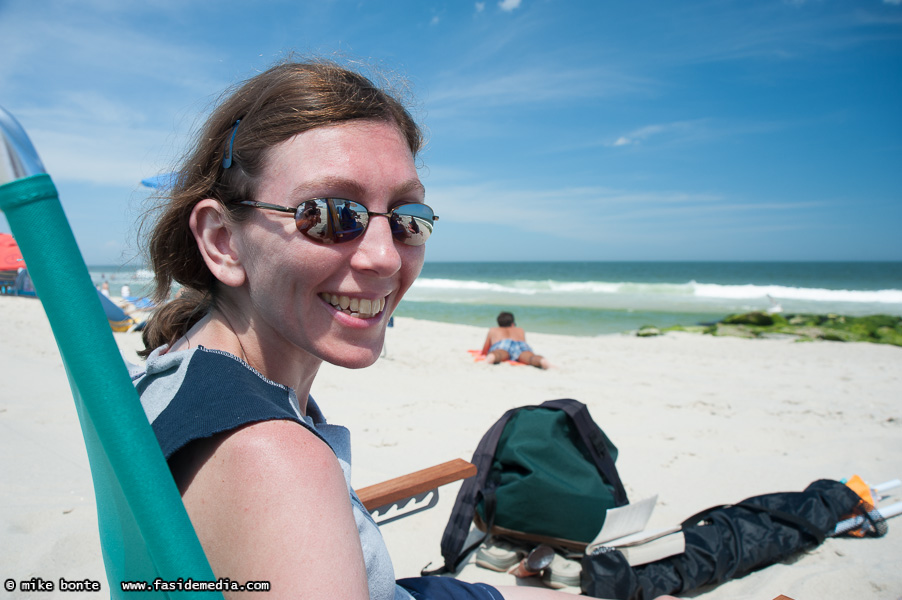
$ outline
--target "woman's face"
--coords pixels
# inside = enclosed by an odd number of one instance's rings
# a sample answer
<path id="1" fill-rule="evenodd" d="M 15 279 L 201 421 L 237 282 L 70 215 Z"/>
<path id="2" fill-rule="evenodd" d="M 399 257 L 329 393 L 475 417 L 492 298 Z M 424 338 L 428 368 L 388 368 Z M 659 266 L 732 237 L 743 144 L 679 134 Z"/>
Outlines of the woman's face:
<path id="1" fill-rule="evenodd" d="M 240 307 L 243 319 L 268 357 L 282 356 L 289 361 L 313 357 L 353 369 L 373 364 L 381 352 L 388 319 L 421 270 L 424 258 L 424 246 L 408 246 L 393 239 L 387 217 L 372 216 L 363 236 L 349 242 L 326 245 L 311 240 L 297 230 L 292 214 L 258 209 L 236 229 L 237 248 L 246 276 Z M 410 151 L 395 124 L 373 121 L 359 121 L 310 130 L 295 136 L 271 149 L 255 200 L 294 208 L 311 198 L 336 197 L 359 202 L 374 212 L 386 213 L 402 203 L 423 202 L 424 194 Z M 350 314 L 356 303 L 357 316 Z"/>

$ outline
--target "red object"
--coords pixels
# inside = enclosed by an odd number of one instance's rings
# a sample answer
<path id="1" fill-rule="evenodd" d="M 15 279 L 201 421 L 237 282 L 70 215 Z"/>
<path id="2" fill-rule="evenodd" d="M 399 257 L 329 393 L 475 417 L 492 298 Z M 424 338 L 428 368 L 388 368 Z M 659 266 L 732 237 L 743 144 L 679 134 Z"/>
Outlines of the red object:
<path id="1" fill-rule="evenodd" d="M 0 271 L 5 270 L 14 270 L 27 267 L 17 244 L 11 234 L 0 233 Z"/>
<path id="2" fill-rule="evenodd" d="M 486 356 L 481 350 L 467 350 L 474 358 L 474 362 L 484 361 Z M 507 363 L 512 365 L 519 366 L 525 366 L 525 363 L 521 363 L 517 361 L 508 360 Z"/>

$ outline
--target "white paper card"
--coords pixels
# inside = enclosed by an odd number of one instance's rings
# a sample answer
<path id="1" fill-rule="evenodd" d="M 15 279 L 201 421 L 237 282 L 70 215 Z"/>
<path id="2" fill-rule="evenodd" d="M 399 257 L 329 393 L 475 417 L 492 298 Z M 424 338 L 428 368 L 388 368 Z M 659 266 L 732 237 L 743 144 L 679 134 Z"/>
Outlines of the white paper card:
<path id="1" fill-rule="evenodd" d="M 612 540 L 644 530 L 654 509 L 657 499 L 657 494 L 637 502 L 607 510 L 605 519 L 602 529 L 596 537 L 588 546 L 591 547 L 604 544 Z"/>

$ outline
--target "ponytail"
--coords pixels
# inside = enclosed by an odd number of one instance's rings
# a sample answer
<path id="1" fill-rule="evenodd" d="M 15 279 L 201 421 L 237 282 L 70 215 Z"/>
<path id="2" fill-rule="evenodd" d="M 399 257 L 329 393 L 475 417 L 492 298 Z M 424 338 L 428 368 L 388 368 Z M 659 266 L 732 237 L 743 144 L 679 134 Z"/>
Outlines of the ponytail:
<path id="1" fill-rule="evenodd" d="M 179 294 L 173 299 L 156 310 L 142 332 L 142 339 L 145 346 L 144 350 L 138 352 L 139 356 L 146 359 L 154 349 L 165 344 L 172 344 L 187 333 L 190 329 L 208 313 L 213 304 L 212 296 L 208 293 L 199 292 L 190 288 L 182 288 Z"/>

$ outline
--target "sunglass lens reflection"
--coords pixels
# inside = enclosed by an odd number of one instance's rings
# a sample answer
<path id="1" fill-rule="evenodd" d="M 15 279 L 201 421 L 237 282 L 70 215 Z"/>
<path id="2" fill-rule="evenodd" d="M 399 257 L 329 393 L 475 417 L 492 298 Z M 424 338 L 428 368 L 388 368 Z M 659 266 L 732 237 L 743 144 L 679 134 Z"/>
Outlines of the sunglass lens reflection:
<path id="1" fill-rule="evenodd" d="M 393 234 L 396 239 L 408 245 L 416 246 L 424 244 L 432 232 L 433 223 L 430 211 L 421 205 L 405 205 L 395 210 L 391 219 L 391 225 Z"/>
<path id="2" fill-rule="evenodd" d="M 352 201 L 335 200 L 337 201 L 329 201 L 333 227 L 333 234 L 336 243 L 353 240 L 360 236 L 364 231 L 368 221 L 368 215 L 365 207 Z"/>
<path id="3" fill-rule="evenodd" d="M 325 244 L 340 243 L 354 240 L 362 234 L 366 226 L 368 216 L 363 206 L 353 202 L 340 200 L 336 201 L 319 199 L 307 201 L 298 208 L 296 215 L 296 221 L 297 229 L 309 237 Z"/>
<path id="4" fill-rule="evenodd" d="M 360 237 L 368 224 L 369 216 L 364 206 L 352 201 L 337 199 L 316 199 L 310 200 L 299 206 L 295 216 L 297 229 L 309 237 L 325 244 L 348 242 Z M 432 232 L 433 226 L 433 215 L 431 209 L 422 204 L 410 204 L 399 207 L 393 211 L 390 220 L 393 236 L 399 241 L 408 245 L 415 246 L 424 244 Z"/>
<path id="5" fill-rule="evenodd" d="M 324 241 L 328 238 L 327 230 L 328 228 L 328 219 L 327 212 L 322 209 L 315 200 L 310 200 L 301 205 L 296 212 L 296 223 L 298 230 L 312 238 Z"/>

